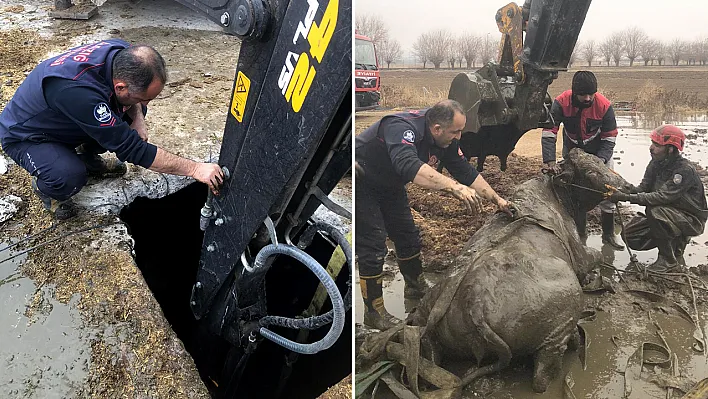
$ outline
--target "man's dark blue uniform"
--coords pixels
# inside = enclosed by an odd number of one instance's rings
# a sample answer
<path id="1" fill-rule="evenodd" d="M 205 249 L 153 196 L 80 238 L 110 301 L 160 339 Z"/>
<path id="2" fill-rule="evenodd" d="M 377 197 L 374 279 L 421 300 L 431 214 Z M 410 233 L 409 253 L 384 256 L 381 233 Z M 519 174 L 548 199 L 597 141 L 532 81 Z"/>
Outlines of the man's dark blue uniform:
<path id="1" fill-rule="evenodd" d="M 442 162 L 454 178 L 465 186 L 471 185 L 479 174 L 465 159 L 455 139 L 446 149 L 436 146 L 426 122 L 425 114 L 427 110 L 422 110 L 388 115 L 356 137 L 356 161 L 364 172 L 364 177 L 356 180 L 356 236 L 359 271 L 361 276 L 377 276 L 382 272 L 383 262 L 387 251 L 385 242 L 387 234 L 395 244 L 398 259 L 405 259 L 417 256 L 420 252 L 421 244 L 419 232 L 413 220 L 408 201 L 405 185 L 413 180 L 422 165 L 426 163 L 435 168 Z"/>
<path id="2" fill-rule="evenodd" d="M 66 200 L 75 194 L 86 184 L 87 178 L 86 166 L 76 154 L 75 148 L 81 144 L 97 153 L 107 150 L 115 152 L 118 158 L 147 168 L 151 166 L 157 153 L 157 147 L 142 140 L 136 131 L 130 128 L 131 121 L 118 101 L 113 91 L 112 62 L 117 53 L 130 45 L 122 40 L 108 40 L 72 49 L 65 53 L 42 62 L 30 73 L 0 115 L 0 143 L 7 154 L 37 179 L 37 186 L 42 193 L 60 201 Z"/>

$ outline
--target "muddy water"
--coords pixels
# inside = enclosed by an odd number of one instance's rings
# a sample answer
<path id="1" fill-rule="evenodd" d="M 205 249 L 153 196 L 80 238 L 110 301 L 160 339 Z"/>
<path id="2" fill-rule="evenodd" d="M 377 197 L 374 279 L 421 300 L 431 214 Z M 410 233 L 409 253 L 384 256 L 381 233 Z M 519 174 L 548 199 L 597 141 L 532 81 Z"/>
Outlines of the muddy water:
<path id="1" fill-rule="evenodd" d="M 66 306 L 54 300 L 52 287 L 43 287 L 38 289 L 30 279 L 22 277 L 17 270 L 26 255 L 2 262 L 16 253 L 11 250 L 2 250 L 0 254 L 0 314 L 0 335 L 2 339 L 0 346 L 0 398 L 58 398 L 73 397 L 86 378 L 90 359 L 89 333 L 83 330 L 75 304 L 78 298 L 73 298 Z M 0 241 L 0 249 L 6 248 L 9 243 Z M 36 304 L 29 314 L 27 309 L 31 303 Z"/>
<path id="2" fill-rule="evenodd" d="M 596 319 L 583 324 L 589 338 L 585 371 L 576 351 L 570 351 L 565 355 L 562 373 L 544 394 L 536 394 L 531 389 L 532 368 L 529 363 L 520 362 L 502 372 L 473 384 L 465 394 L 468 398 L 478 397 L 479 392 L 490 398 L 564 398 L 565 375 L 573 382 L 572 392 L 578 398 L 608 398 L 623 397 L 625 382 L 623 373 L 630 357 L 643 342 L 661 343 L 649 314 L 661 326 L 670 349 L 677 355 L 680 374 L 694 381 L 708 377 L 708 359 L 703 355 L 693 351 L 693 325 L 679 316 L 663 314 L 646 300 L 622 293 L 611 296 L 601 307 Z M 650 130 L 663 123 L 674 123 L 689 135 L 683 156 L 708 168 L 708 115 L 661 119 L 636 116 L 617 116 L 619 132 L 614 156 L 615 170 L 631 183 L 639 185 L 649 158 Z M 405 317 L 403 298 L 403 279 L 393 264 L 385 266 L 397 274 L 385 289 L 385 302 L 388 311 L 399 317 Z M 632 398 L 665 397 L 667 391 L 648 381 L 650 376 L 657 372 L 668 374 L 668 369 L 653 368 L 652 373 L 646 367 L 638 380 L 632 382 Z M 601 251 L 605 261 L 623 269 L 630 263 L 628 251 L 615 252 L 601 242 L 600 235 L 590 235 L 586 245 Z M 686 250 L 685 260 L 688 266 L 708 263 L 708 233 L 692 239 Z M 636 253 L 639 262 L 650 263 L 656 259 L 657 253 L 655 249 Z M 360 293 L 357 289 L 356 321 L 360 323 L 364 317 Z M 628 215 L 631 207 L 635 210 L 643 210 L 638 205 L 620 204 L 624 214 Z M 698 307 L 705 331 L 708 309 Z M 449 365 L 459 373 L 465 370 L 464 365 Z M 640 303 L 641 310 L 633 302 Z M 588 301 L 594 300 L 589 294 Z"/>

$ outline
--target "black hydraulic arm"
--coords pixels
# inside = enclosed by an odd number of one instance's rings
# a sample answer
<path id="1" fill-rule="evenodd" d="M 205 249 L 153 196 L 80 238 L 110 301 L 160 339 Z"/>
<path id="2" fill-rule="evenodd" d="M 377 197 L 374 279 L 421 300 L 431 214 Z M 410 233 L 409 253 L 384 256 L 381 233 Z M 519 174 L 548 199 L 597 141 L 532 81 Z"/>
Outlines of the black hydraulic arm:
<path id="1" fill-rule="evenodd" d="M 282 214 L 297 207 L 296 202 L 303 200 L 314 171 L 319 169 L 319 163 L 327 161 L 331 164 L 317 184 L 326 195 L 348 170 L 351 163 L 349 136 L 341 132 L 351 118 L 351 0 L 288 0 L 262 2 L 265 29 L 257 34 L 252 34 L 242 44 L 218 163 L 229 170 L 231 175 L 218 197 L 214 197 L 215 221 L 206 228 L 198 273 L 190 304 L 195 317 L 199 319 L 211 312 L 221 313 L 216 317 L 223 320 L 228 312 L 235 311 L 214 298 L 221 292 L 220 299 L 227 290 L 225 283 L 233 284 L 234 276 L 242 274 L 241 256 L 267 217 L 272 217 L 280 233 L 293 222 Z M 248 276 L 237 280 L 251 283 L 243 291 L 260 291 L 258 279 Z M 222 5 L 228 8 L 231 1 L 201 0 L 199 4 Z M 307 205 L 299 219 L 307 220 L 316 207 Z M 253 32 L 258 29 L 258 21 L 254 20 Z M 239 306 L 232 297 L 230 305 Z"/>

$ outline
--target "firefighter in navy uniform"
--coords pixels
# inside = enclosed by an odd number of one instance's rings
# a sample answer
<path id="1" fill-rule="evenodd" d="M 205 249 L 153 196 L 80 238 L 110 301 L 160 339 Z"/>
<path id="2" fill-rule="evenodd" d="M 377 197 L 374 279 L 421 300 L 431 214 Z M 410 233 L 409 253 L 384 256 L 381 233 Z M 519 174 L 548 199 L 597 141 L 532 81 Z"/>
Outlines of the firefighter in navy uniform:
<path id="1" fill-rule="evenodd" d="M 387 234 L 394 243 L 399 267 L 405 281 L 404 298 L 412 307 L 423 296 L 425 287 L 421 281 L 422 263 L 420 255 L 421 243 L 418 229 L 413 220 L 405 187 L 410 182 L 425 188 L 444 191 L 463 202 L 470 212 L 481 212 L 481 197 L 493 202 L 503 211 L 511 214 L 511 203 L 500 197 L 465 159 L 459 147 L 458 141 L 466 122 L 466 118 L 460 104 L 452 100 L 445 100 L 426 110 L 387 115 L 356 137 L 356 255 L 358 260 L 361 288 L 365 306 L 364 324 L 379 329 L 386 329 L 401 321 L 385 311 L 381 279 L 384 260 L 387 253 L 386 238 Z M 457 181 L 444 176 L 435 170 L 441 161 Z"/>
<path id="2" fill-rule="evenodd" d="M 555 168 L 556 154 L 556 141 L 560 123 L 564 123 L 562 155 L 565 159 L 572 148 L 580 148 L 587 153 L 595 155 L 603 161 L 608 168 L 613 169 L 613 162 L 612 158 L 618 131 L 613 108 L 609 100 L 597 91 L 597 80 L 593 73 L 588 71 L 579 71 L 574 74 L 572 82 L 572 89 L 562 93 L 554 100 L 551 110 L 552 117 L 555 123 L 553 129 L 544 129 L 542 133 L 542 152 L 544 167 L 551 169 Z M 614 215 L 615 205 L 608 201 L 604 201 L 599 204 L 601 212 L 602 242 L 611 246 L 616 250 L 623 250 L 624 246 L 617 241 L 614 231 Z M 587 214 L 582 210 L 574 216 L 579 235 L 584 238 L 587 236 L 586 228 Z"/>
<path id="3" fill-rule="evenodd" d="M 87 176 L 112 177 L 124 175 L 127 170 L 124 160 L 158 172 L 194 177 L 216 191 L 223 179 L 221 169 L 215 164 L 199 163 L 174 155 L 149 143 L 144 118 L 148 103 L 160 93 L 167 80 L 165 63 L 159 53 L 149 46 L 130 46 L 125 41 L 113 39 L 83 46 L 42 62 L 30 73 L 0 115 L 0 144 L 5 153 L 32 175 L 32 186 L 35 193 L 57 220 L 66 219 L 75 215 L 76 210 L 71 198 L 87 183 Z M 105 160 L 98 154 L 108 151 L 115 152 L 119 160 Z"/>
<path id="4" fill-rule="evenodd" d="M 659 252 L 656 262 L 647 267 L 652 271 L 665 271 L 675 268 L 681 261 L 687 244 L 692 236 L 697 236 L 703 233 L 708 215 L 708 209 L 703 185 L 694 166 L 679 153 L 683 150 L 685 135 L 678 127 L 671 125 L 663 125 L 652 131 L 650 151 L 652 159 L 646 168 L 644 176 L 639 186 L 630 188 L 630 192 L 615 191 L 611 186 L 608 196 L 610 201 L 628 201 L 632 203 L 646 206 L 645 213 L 635 216 L 624 228 L 625 239 L 630 248 L 637 250 L 646 250 L 657 247 Z"/>

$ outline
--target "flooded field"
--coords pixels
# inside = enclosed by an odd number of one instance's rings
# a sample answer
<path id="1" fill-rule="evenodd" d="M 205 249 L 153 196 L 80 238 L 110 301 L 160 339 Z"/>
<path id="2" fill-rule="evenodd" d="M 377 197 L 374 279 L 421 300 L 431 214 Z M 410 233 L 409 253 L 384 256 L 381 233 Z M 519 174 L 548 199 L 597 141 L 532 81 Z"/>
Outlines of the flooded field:
<path id="1" fill-rule="evenodd" d="M 672 353 L 676 355 L 675 373 L 681 376 L 674 384 L 695 382 L 708 376 L 708 356 L 699 350 L 708 317 L 704 292 L 694 285 L 698 317 L 702 332 L 696 329 L 691 319 L 694 315 L 692 295 L 687 286 L 670 283 L 665 285 L 644 281 L 621 282 L 616 274 L 602 272 L 614 281 L 616 292 L 585 293 L 587 308 L 594 310 L 594 317 L 581 322 L 585 335 L 585 362 L 580 361 L 579 351 L 568 351 L 565 356 L 562 372 L 545 393 L 536 395 L 531 388 L 532 369 L 530 359 L 518 359 L 504 371 L 476 381 L 465 390 L 464 397 L 513 398 L 612 398 L 624 396 L 626 386 L 631 387 L 630 398 L 680 397 L 681 393 L 677 388 L 672 396 L 666 396 L 665 379 L 674 372 L 670 367 Z M 688 137 L 683 155 L 704 168 L 708 167 L 708 115 L 686 116 L 659 120 L 638 115 L 617 116 L 619 132 L 614 156 L 615 170 L 632 184 L 639 185 L 650 158 L 650 130 L 663 123 L 676 124 L 684 130 Z M 402 319 L 406 316 L 402 295 L 404 283 L 392 257 L 388 257 L 385 268 L 393 277 L 388 280 L 385 289 L 385 303 L 389 312 Z M 586 245 L 602 252 L 604 261 L 623 271 L 631 263 L 628 251 L 615 251 L 601 243 L 600 232 L 589 223 L 590 234 Z M 693 238 L 686 249 L 685 259 L 689 268 L 708 263 L 708 233 Z M 517 146 L 518 155 L 525 157 L 540 157 L 540 140 L 536 146 L 529 140 L 539 140 L 538 136 L 528 133 Z M 645 264 L 653 262 L 658 254 L 655 250 L 635 252 L 639 261 Z M 631 215 L 643 208 L 625 203 L 620 205 L 624 222 L 628 221 Z M 666 300 L 655 302 L 630 290 L 650 291 L 661 294 Z M 444 364 L 444 366 L 459 375 L 463 374 L 472 364 Z M 364 314 L 360 295 L 357 289 L 357 322 L 361 323 Z M 644 351 L 644 364 L 642 368 L 638 350 L 644 342 L 649 342 Z M 671 302 L 679 303 L 690 315 L 671 309 Z M 425 273 L 430 281 L 441 277 L 436 273 Z M 653 344 L 664 346 L 670 354 L 658 351 Z M 426 222 L 421 228 L 425 238 Z M 412 195 L 412 204 L 417 199 Z"/>
<path id="2" fill-rule="evenodd" d="M 87 375 L 91 349 L 89 339 L 91 330 L 82 330 L 80 317 L 75 307 L 78 298 L 74 298 L 66 305 L 54 300 L 53 287 L 47 286 L 39 288 L 29 278 L 21 277 L 18 269 L 26 255 L 17 256 L 9 242 L 0 242 L 0 306 L 3 310 L 0 314 L 0 334 L 2 341 L 0 348 L 0 365 L 3 371 L 0 375 L 0 397 L 6 398 L 25 397 L 60 398 L 73 396 Z M 27 304 L 36 304 L 31 311 Z"/>

